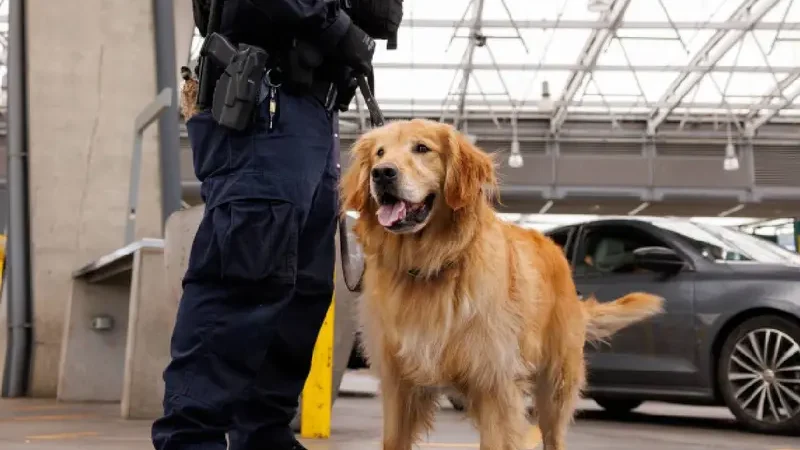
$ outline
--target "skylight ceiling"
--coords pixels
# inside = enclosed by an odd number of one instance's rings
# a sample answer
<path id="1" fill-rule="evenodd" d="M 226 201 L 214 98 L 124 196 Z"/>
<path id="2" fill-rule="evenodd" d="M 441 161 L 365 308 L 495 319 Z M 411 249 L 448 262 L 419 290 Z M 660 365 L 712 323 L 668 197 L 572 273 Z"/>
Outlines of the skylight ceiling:
<path id="1" fill-rule="evenodd" d="M 404 24 L 399 33 L 397 50 L 389 51 L 382 42 L 375 56 L 377 100 L 384 109 L 419 114 L 442 114 L 453 118 L 464 114 L 458 111 L 490 111 L 497 114 L 533 111 L 550 113 L 554 130 L 572 113 L 588 113 L 624 117 L 641 117 L 657 128 L 667 117 L 689 114 L 733 116 L 757 126 L 777 118 L 797 118 L 800 108 L 800 0 L 539 0 L 405 0 Z M 609 3 L 605 12 L 590 12 L 588 3 Z M 541 101 L 545 82 L 552 101 Z"/>

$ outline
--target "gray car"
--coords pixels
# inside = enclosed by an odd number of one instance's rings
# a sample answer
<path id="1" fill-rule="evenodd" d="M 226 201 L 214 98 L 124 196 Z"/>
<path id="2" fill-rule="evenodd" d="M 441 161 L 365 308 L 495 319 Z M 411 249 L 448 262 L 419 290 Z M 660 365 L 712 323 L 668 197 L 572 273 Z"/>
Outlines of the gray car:
<path id="1" fill-rule="evenodd" d="M 586 345 L 589 370 L 588 387 L 585 394 L 611 413 L 622 414 L 629 412 L 648 400 L 693 404 L 726 405 L 749 430 L 770 433 L 800 432 L 800 256 L 766 240 L 726 228 L 673 219 L 621 219 L 596 220 L 552 229 L 545 233 L 563 248 L 572 266 L 577 289 L 582 297 L 593 295 L 601 301 L 608 301 L 633 291 L 644 291 L 663 296 L 666 301 L 664 314 L 620 331 L 608 344 Z M 351 356 L 350 367 L 358 367 L 364 363 L 356 347 Z M 449 397 L 455 408 L 464 408 L 459 398 Z"/>
<path id="2" fill-rule="evenodd" d="M 645 291 L 665 297 L 665 314 L 623 330 L 613 337 L 609 345 L 586 346 L 590 380 L 586 395 L 612 413 L 627 413 L 647 400 L 727 406 L 743 425 L 754 431 L 774 433 L 800 431 L 800 256 L 764 239 L 726 228 L 673 219 L 602 219 L 553 229 L 546 233 L 563 248 L 572 266 L 577 289 L 582 296 L 594 295 L 601 301 L 612 300 L 632 291 Z"/>

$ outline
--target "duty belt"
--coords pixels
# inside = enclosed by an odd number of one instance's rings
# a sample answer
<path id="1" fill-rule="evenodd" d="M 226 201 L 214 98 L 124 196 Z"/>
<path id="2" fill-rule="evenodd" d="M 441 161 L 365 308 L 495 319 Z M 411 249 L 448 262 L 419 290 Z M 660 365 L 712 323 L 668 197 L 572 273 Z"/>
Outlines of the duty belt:
<path id="1" fill-rule="evenodd" d="M 338 93 L 337 87 L 335 83 L 327 81 L 318 80 L 313 82 L 310 87 L 308 93 L 317 99 L 324 107 L 328 111 L 334 110 Z M 259 104 L 267 98 L 269 90 L 268 78 L 266 76 L 262 82 L 262 87 L 259 99 Z"/>

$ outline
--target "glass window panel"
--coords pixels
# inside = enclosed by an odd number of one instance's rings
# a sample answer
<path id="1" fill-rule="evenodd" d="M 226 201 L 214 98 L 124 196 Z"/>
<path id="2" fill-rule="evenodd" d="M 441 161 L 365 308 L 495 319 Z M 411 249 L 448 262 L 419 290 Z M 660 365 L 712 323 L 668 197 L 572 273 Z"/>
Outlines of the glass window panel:
<path id="1" fill-rule="evenodd" d="M 535 64 L 542 59 L 541 48 L 533 47 L 535 48 L 528 47 L 529 52 L 526 52 L 525 45 L 520 39 L 514 38 L 490 38 L 484 47 L 476 47 L 473 56 L 473 62 L 477 64 L 493 64 L 493 59 L 498 64 Z"/>
<path id="2" fill-rule="evenodd" d="M 386 50 L 384 43 L 378 44 L 374 58 L 375 63 L 389 62 L 394 63 L 432 63 L 457 64 L 462 60 L 468 41 L 464 39 L 454 39 L 452 43 L 449 42 L 453 31 L 447 28 L 402 28 L 398 34 L 398 45 L 396 50 Z"/>
<path id="3" fill-rule="evenodd" d="M 559 12 L 563 9 L 565 14 L 564 19 L 568 14 L 570 19 L 587 20 L 595 19 L 585 6 L 585 0 L 569 0 L 566 4 L 566 9 L 563 1 L 538 1 L 532 4 L 531 0 L 504 0 L 504 2 L 497 0 L 484 0 L 483 18 L 487 20 L 509 20 L 509 12 L 512 14 L 515 21 L 528 20 L 555 20 L 558 16 Z M 503 4 L 503 2 L 508 7 L 507 11 Z"/>
<path id="4" fill-rule="evenodd" d="M 783 1 L 777 5 L 770 11 L 765 16 L 763 20 L 772 22 L 795 21 L 800 20 L 800 9 L 796 1 Z"/>
<path id="5" fill-rule="evenodd" d="M 431 19 L 452 20 L 459 21 L 471 0 L 452 0 L 442 1 L 418 0 L 406 0 L 404 3 L 404 19 Z"/>
<path id="6" fill-rule="evenodd" d="M 378 69 L 375 71 L 376 99 L 380 102 L 384 99 L 437 99 L 442 100 L 446 97 L 453 73 L 449 71 L 422 69 Z"/>
<path id="7" fill-rule="evenodd" d="M 731 96 L 756 97 L 767 94 L 773 90 L 776 86 L 775 75 L 764 73 L 734 73 L 731 74 L 726 95 Z M 783 76 L 778 75 L 779 81 Z"/>
<path id="8" fill-rule="evenodd" d="M 714 81 L 709 74 L 705 74 L 695 89 L 686 96 L 686 99 L 692 101 L 706 103 L 721 103 L 723 99 Z"/>
<path id="9" fill-rule="evenodd" d="M 620 95 L 639 96 L 641 93 L 639 89 L 636 76 L 631 72 L 619 72 L 602 71 L 596 72 L 592 75 L 593 82 L 588 85 L 586 93 L 597 93 L 607 95 Z"/>
<path id="10" fill-rule="evenodd" d="M 598 59 L 598 65 L 626 65 L 631 64 L 635 67 L 636 65 L 659 66 L 671 64 L 682 64 L 685 59 L 685 52 L 680 42 L 675 39 L 669 40 L 632 39 L 612 39 L 608 44 L 606 50 L 601 53 Z M 655 47 L 659 51 L 654 51 Z"/>
<path id="11" fill-rule="evenodd" d="M 560 17 L 563 20 L 576 20 L 593 21 L 598 19 L 598 14 L 587 10 L 587 0 L 570 0 L 548 1 L 537 1 L 535 8 L 530 7 L 531 0 L 514 0 L 509 4 L 513 3 L 517 6 L 511 10 L 514 14 L 526 7 L 532 14 L 536 14 L 538 19 L 556 20 Z"/>
<path id="12" fill-rule="evenodd" d="M 542 49 L 542 54 L 545 55 L 542 62 L 550 64 L 573 64 L 577 62 L 579 55 L 591 33 L 591 30 L 574 29 L 551 30 L 543 37 L 537 40 L 533 37 L 528 39 L 526 34 L 526 41 L 531 49 L 538 45 L 543 49 L 549 43 L 549 47 L 546 53 Z"/>
<path id="13" fill-rule="evenodd" d="M 790 40 L 780 39 L 774 43 L 774 46 L 764 48 L 768 53 L 769 66 L 795 67 L 800 66 L 800 36 L 791 39 Z"/>
<path id="14" fill-rule="evenodd" d="M 633 39 L 673 39 L 677 40 L 679 37 L 678 33 L 673 29 L 669 28 L 647 29 L 635 28 L 637 29 L 629 28 L 622 28 L 617 30 L 616 34 L 618 38 Z"/>
<path id="15" fill-rule="evenodd" d="M 627 8 L 624 22 L 648 21 L 663 24 L 657 29 L 621 28 L 600 53 L 596 63 L 601 66 L 634 66 L 631 71 L 595 71 L 592 84 L 587 75 L 573 98 L 584 105 L 570 109 L 585 114 L 609 115 L 603 101 L 610 103 L 617 115 L 645 114 L 666 92 L 681 70 L 643 71 L 636 66 L 686 66 L 711 37 L 736 31 L 700 29 L 671 29 L 668 21 L 724 23 L 744 0 L 634 0 Z M 505 115 L 510 108 L 509 97 L 524 111 L 537 111 L 543 81 L 548 81 L 552 100 L 560 100 L 571 70 L 534 70 L 536 64 L 575 66 L 592 29 L 513 29 L 508 12 L 500 0 L 484 0 L 483 20 L 507 22 L 507 27 L 486 27 L 483 32 L 489 38 L 487 47 L 476 49 L 473 62 L 481 67 L 475 70 L 467 92 L 467 108 L 487 114 L 490 109 Z M 800 22 L 800 1 L 783 0 L 767 14 L 764 21 L 787 22 L 786 29 L 750 31 L 723 56 L 717 65 L 751 67 L 759 73 L 713 71 L 702 76 L 701 81 L 685 96 L 672 115 L 681 115 L 689 105 L 693 114 L 727 114 L 720 91 L 725 89 L 725 100 L 735 107 L 735 113 L 747 114 L 751 106 L 760 103 L 788 73 L 769 74 L 770 67 L 787 68 L 800 67 L 800 29 L 791 24 Z M 451 43 L 452 28 L 424 28 L 404 26 L 398 36 L 398 49 L 389 52 L 380 41 L 374 62 L 400 66 L 416 64 L 460 66 L 467 48 L 472 11 L 468 11 L 470 0 L 449 0 L 445 2 L 405 0 L 405 20 L 435 20 L 454 23 L 466 16 Z M 463 72 L 459 69 L 398 69 L 378 68 L 376 76 L 378 100 L 385 109 L 437 115 L 446 99 L 452 99 L 445 109 L 452 111 L 456 108 L 458 82 Z M 504 0 L 514 21 L 565 20 L 595 22 L 601 15 L 587 11 L 586 0 L 555 0 L 531 5 L 530 0 Z M 797 119 L 800 108 L 800 84 L 799 80 L 784 90 L 795 106 L 780 113 L 777 117 Z M 529 70 L 491 70 L 493 56 L 499 65 L 528 65 Z M 193 43 L 193 53 L 198 52 L 201 41 L 197 36 Z M 769 103 L 782 104 L 782 98 L 773 98 Z M 483 99 L 478 84 L 489 98 Z"/>
<path id="16" fill-rule="evenodd" d="M 718 30 L 690 29 L 682 29 L 677 31 L 681 39 L 683 46 L 685 46 L 684 51 L 681 56 L 669 61 L 669 64 L 687 64 L 696 55 L 700 52 L 704 45 L 720 31 Z"/>
<path id="17" fill-rule="evenodd" d="M 671 83 L 675 80 L 678 75 L 677 72 L 666 71 L 662 72 L 637 72 L 637 76 L 644 92 L 648 102 L 655 102 L 659 101 L 666 91 Z"/>

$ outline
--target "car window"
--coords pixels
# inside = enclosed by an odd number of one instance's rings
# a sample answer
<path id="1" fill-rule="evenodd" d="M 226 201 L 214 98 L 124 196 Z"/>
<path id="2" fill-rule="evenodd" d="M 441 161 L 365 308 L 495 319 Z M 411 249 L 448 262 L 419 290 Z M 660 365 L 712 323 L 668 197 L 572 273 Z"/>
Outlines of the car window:
<path id="1" fill-rule="evenodd" d="M 571 227 L 570 228 L 560 229 L 553 232 L 546 233 L 562 250 L 566 255 L 566 248 L 568 244 L 571 233 L 575 228 Z"/>
<path id="2" fill-rule="evenodd" d="M 636 227 L 621 225 L 600 225 L 589 228 L 582 237 L 575 267 L 575 275 L 638 273 L 651 273 L 649 271 L 636 265 L 634 251 L 640 248 L 656 246 L 669 247 L 666 243 L 651 234 Z"/>
<path id="3" fill-rule="evenodd" d="M 728 262 L 747 261 L 784 264 L 800 264 L 800 256 L 773 243 L 744 233 L 723 227 L 696 223 L 688 221 L 684 222 L 662 220 L 651 222 L 656 226 L 668 232 L 693 247 L 702 255 L 709 260 L 717 262 Z"/>

